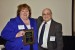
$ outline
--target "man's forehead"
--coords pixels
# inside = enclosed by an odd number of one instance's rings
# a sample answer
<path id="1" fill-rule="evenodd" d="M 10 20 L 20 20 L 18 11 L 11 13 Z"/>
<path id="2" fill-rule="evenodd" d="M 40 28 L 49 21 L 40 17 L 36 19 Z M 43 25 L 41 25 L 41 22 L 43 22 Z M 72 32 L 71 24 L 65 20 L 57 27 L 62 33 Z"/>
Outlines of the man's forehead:
<path id="1" fill-rule="evenodd" d="M 50 11 L 48 12 L 52 13 L 51 10 L 52 9 L 46 8 L 44 9 L 43 9 L 42 13 L 46 11 Z"/>

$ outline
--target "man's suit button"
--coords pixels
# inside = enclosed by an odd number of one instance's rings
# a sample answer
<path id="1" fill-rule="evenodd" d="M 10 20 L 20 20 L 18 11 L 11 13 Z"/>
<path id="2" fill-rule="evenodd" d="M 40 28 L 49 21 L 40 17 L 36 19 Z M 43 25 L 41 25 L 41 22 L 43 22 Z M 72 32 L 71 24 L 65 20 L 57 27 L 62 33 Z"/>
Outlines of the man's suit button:
<path id="1" fill-rule="evenodd" d="M 52 47 L 52 46 L 51 45 L 51 47 Z"/>

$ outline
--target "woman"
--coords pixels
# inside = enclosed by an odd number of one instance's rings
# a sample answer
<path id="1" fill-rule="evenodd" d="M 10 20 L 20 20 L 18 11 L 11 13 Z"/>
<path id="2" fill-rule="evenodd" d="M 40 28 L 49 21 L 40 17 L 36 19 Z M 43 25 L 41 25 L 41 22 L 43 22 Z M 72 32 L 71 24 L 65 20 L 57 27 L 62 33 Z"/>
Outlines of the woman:
<path id="1" fill-rule="evenodd" d="M 29 6 L 26 4 L 22 4 L 18 6 L 17 15 L 17 17 L 10 19 L 10 20 L 7 24 L 3 30 L 1 34 L 2 37 L 7 40 L 7 41 L 5 46 L 6 50 L 38 50 L 38 46 L 37 37 L 37 29 L 36 24 L 37 26 L 35 19 L 31 18 L 31 10 L 30 6 Z M 34 41 L 33 45 L 24 45 L 23 41 L 23 37 L 25 33 L 26 32 L 22 30 L 28 30 L 29 29 L 33 29 L 34 31 Z"/>

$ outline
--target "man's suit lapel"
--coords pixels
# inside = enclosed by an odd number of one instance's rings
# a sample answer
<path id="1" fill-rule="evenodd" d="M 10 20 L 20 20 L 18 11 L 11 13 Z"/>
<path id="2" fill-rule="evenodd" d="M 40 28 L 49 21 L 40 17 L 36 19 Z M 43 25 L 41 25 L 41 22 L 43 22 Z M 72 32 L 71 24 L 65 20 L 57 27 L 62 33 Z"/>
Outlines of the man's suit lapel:
<path id="1" fill-rule="evenodd" d="M 49 29 L 48 40 L 49 41 L 50 40 L 50 36 L 54 36 L 54 33 L 53 35 L 55 28 L 54 20 L 51 20 L 51 24 Z"/>

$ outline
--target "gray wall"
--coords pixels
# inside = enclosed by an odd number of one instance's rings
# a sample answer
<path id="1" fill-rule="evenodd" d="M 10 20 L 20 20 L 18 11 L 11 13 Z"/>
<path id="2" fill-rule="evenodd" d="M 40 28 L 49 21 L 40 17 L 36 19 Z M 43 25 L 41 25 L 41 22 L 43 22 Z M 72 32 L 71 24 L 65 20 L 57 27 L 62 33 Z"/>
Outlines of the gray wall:
<path id="1" fill-rule="evenodd" d="M 74 15 L 73 22 L 74 20 L 73 24 L 74 22 L 74 28 L 73 26 L 74 31 L 73 29 L 74 33 L 75 36 L 75 0 L 74 1 Z"/>
<path id="2" fill-rule="evenodd" d="M 19 4 L 26 3 L 31 6 L 32 12 L 32 17 L 35 18 L 39 18 L 37 17 L 41 15 L 41 11 L 45 8 L 47 8 L 45 7 L 51 8 L 51 9 L 53 13 L 53 19 L 56 21 L 61 23 L 63 28 L 63 34 L 64 36 L 68 35 L 66 36 L 71 36 L 72 34 L 72 29 L 71 25 L 72 27 L 71 21 L 72 23 L 72 16 L 71 12 L 72 8 L 71 9 L 72 5 L 72 0 L 0 0 L 0 33 L 6 24 L 10 19 L 11 18 L 16 17 L 16 13 L 17 7 Z"/>

